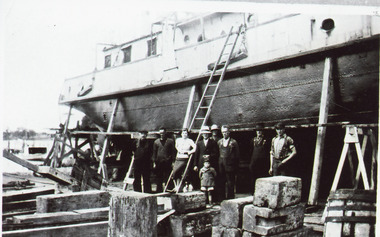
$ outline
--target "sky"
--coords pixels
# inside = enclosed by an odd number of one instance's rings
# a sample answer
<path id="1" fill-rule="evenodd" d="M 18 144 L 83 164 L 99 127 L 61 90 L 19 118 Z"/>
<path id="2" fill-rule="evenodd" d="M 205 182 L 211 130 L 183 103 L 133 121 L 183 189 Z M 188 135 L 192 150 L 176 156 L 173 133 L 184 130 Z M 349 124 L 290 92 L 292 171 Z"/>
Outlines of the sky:
<path id="1" fill-rule="evenodd" d="M 146 34 L 150 29 L 150 23 L 175 10 L 183 11 L 188 10 L 194 11 L 227 10 L 232 11 L 245 10 L 257 10 L 253 7 L 247 9 L 244 4 L 225 5 L 205 2 L 194 4 L 185 4 L 172 1 L 164 2 L 155 1 L 151 2 L 119 1 L 84 0 L 78 1 L 69 0 L 65 1 L 57 0 L 0 0 L 1 29 L 2 53 L 0 59 L 0 72 L 2 73 L 1 112 L 0 120 L 3 130 L 7 129 L 14 130 L 20 127 L 41 131 L 50 128 L 55 128 L 67 118 L 68 107 L 58 105 L 58 99 L 63 81 L 67 78 L 73 77 L 93 71 L 95 67 L 95 54 L 101 43 L 116 44 L 125 42 L 133 38 Z M 273 6 L 266 4 L 263 10 L 273 11 Z M 75 124 L 82 115 L 76 115 L 71 121 Z M 294 7 L 285 8 L 281 7 L 282 11 L 294 11 Z M 316 8 L 309 8 L 312 12 Z M 326 9 L 332 11 L 334 7 Z"/>

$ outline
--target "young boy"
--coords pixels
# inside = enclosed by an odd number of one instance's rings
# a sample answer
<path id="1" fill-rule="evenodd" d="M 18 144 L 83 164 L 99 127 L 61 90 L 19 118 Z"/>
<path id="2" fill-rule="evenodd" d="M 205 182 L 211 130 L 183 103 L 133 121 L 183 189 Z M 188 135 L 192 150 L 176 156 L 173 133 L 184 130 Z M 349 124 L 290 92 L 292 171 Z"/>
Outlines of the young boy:
<path id="1" fill-rule="evenodd" d="M 201 191 L 205 192 L 206 198 L 206 204 L 210 204 L 212 207 L 212 195 L 211 191 L 213 191 L 214 190 L 216 173 L 215 169 L 210 166 L 209 157 L 211 156 L 207 155 L 203 155 L 204 160 L 204 164 L 199 173 L 199 177 L 201 182 Z"/>

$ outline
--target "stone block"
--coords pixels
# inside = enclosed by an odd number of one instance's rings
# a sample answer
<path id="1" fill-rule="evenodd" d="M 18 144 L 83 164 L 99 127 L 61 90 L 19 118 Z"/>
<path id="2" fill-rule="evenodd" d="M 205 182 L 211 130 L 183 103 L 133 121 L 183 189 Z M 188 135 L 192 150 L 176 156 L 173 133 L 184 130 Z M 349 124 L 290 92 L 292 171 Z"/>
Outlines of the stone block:
<path id="1" fill-rule="evenodd" d="M 177 213 L 186 213 L 191 211 L 195 211 L 202 210 L 206 208 L 206 197 L 204 193 L 200 191 L 193 191 L 195 192 L 190 192 L 174 194 L 171 196 L 172 204 L 172 208 L 176 210 Z"/>
<path id="2" fill-rule="evenodd" d="M 253 195 L 248 197 L 226 200 L 221 203 L 221 208 L 220 221 L 223 226 L 233 228 L 241 228 L 242 226 L 243 210 L 245 205 L 251 204 L 253 200 Z"/>
<path id="3" fill-rule="evenodd" d="M 220 225 L 218 226 L 213 226 L 212 229 L 212 237 L 241 237 L 242 235 L 242 230 L 238 228 L 230 228 Z"/>
<path id="4" fill-rule="evenodd" d="M 218 226 L 212 226 L 212 235 L 210 236 L 215 237 L 222 237 L 225 229 L 227 228 L 221 225 L 216 225 Z"/>
<path id="5" fill-rule="evenodd" d="M 142 236 L 153 237 L 157 236 L 156 225 L 157 227 L 157 197 L 153 195 L 130 191 L 128 192 L 113 192 L 110 203 L 109 225 L 108 236 L 120 236 L 129 237 Z"/>
<path id="6" fill-rule="evenodd" d="M 242 237 L 307 237 L 311 235 L 312 231 L 313 230 L 309 227 L 302 227 L 294 230 L 276 234 L 272 235 L 259 235 L 248 231 L 244 231 L 242 235 Z"/>
<path id="7" fill-rule="evenodd" d="M 44 213 L 55 212 L 68 211 L 93 208 L 108 207 L 110 199 L 110 194 L 105 191 L 101 191 L 96 190 L 92 191 L 87 191 L 79 192 L 64 194 L 55 194 L 40 196 L 37 197 L 37 201 L 36 205 L 37 209 L 37 213 Z"/>
<path id="8" fill-rule="evenodd" d="M 303 203 L 299 203 L 299 204 L 275 210 L 263 207 L 257 207 L 253 205 L 247 205 L 244 207 L 243 222 L 243 229 L 247 231 L 255 233 L 261 235 L 271 235 L 283 232 L 292 230 L 298 228 L 303 225 L 304 213 L 305 207 Z"/>
<path id="9" fill-rule="evenodd" d="M 191 236 L 203 234 L 211 231 L 213 226 L 218 225 L 218 218 L 216 217 L 220 215 L 220 208 L 212 208 L 196 212 L 188 213 L 184 214 L 172 215 L 170 217 L 171 232 L 173 237 L 186 236 Z"/>
<path id="10" fill-rule="evenodd" d="M 293 205 L 299 203 L 301 199 L 301 192 L 302 184 L 300 178 L 284 176 L 273 176 L 275 177 L 261 178 L 256 180 L 255 191 L 253 203 L 255 206 L 266 207 L 273 209 L 275 209 Z"/>

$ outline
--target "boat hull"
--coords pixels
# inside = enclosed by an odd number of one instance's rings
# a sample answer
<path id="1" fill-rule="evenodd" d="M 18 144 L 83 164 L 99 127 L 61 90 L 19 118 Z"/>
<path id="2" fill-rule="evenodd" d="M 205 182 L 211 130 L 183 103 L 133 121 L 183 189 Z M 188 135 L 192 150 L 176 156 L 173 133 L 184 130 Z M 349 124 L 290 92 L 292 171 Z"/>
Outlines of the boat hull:
<path id="1" fill-rule="evenodd" d="M 365 123 L 378 122 L 379 54 L 379 39 L 374 39 L 335 49 L 273 62 L 227 73 L 225 78 L 220 87 L 208 121 L 209 124 L 228 124 L 237 129 L 249 129 L 259 122 L 271 125 L 279 121 L 284 121 L 290 124 L 302 124 L 317 123 L 318 119 L 325 58 L 331 57 L 332 63 L 329 117 L 329 122 L 346 121 Z M 184 80 L 174 84 L 157 86 L 128 92 L 118 97 L 120 101 L 114 123 L 114 130 L 131 131 L 137 131 L 141 130 L 156 131 L 162 126 L 174 130 L 182 129 L 192 85 L 196 85 L 195 102 L 192 106 L 194 112 L 203 91 L 207 78 L 202 77 L 190 80 Z M 75 108 L 83 112 L 100 126 L 107 128 L 112 112 L 115 98 L 108 99 L 87 101 L 73 104 Z"/>

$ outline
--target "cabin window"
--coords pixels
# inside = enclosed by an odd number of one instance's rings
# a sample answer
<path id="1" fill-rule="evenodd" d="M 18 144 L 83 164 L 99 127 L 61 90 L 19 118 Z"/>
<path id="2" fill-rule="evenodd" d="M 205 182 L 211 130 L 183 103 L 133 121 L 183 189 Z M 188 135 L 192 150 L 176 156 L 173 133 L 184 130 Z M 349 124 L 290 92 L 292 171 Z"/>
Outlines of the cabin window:
<path id="1" fill-rule="evenodd" d="M 148 46 L 148 50 L 147 54 L 148 58 L 149 56 L 156 55 L 157 53 L 157 39 L 155 38 L 152 39 L 147 41 Z"/>
<path id="2" fill-rule="evenodd" d="M 131 47 L 133 46 L 129 46 L 127 47 L 122 49 L 123 53 L 123 63 L 126 63 L 131 61 Z"/>
<path id="3" fill-rule="evenodd" d="M 103 67 L 107 68 L 111 66 L 111 55 L 106 55 L 105 58 L 105 66 Z"/>
<path id="4" fill-rule="evenodd" d="M 188 35 L 185 35 L 184 40 L 185 43 L 188 43 L 190 39 Z"/>
<path id="5" fill-rule="evenodd" d="M 199 35 L 197 41 L 199 42 L 203 41 L 203 36 L 201 35 Z"/>

